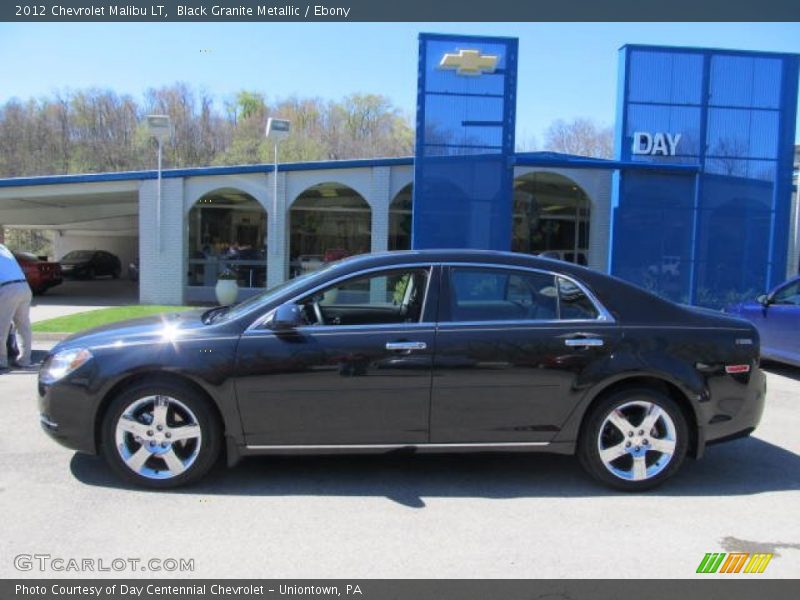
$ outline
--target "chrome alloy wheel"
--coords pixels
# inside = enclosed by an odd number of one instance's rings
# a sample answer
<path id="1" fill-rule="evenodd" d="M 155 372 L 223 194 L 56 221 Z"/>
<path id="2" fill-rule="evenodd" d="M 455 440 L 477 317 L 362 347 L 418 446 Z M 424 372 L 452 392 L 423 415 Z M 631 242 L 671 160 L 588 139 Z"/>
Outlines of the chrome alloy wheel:
<path id="1" fill-rule="evenodd" d="M 115 445 L 120 456 L 129 469 L 138 475 L 151 479 L 170 479 L 178 476 L 192 466 L 198 456 L 202 442 L 202 433 L 197 417 L 185 404 L 169 396 L 158 395 L 143 397 L 132 402 L 119 417 L 115 429 Z"/>
<path id="2" fill-rule="evenodd" d="M 597 442 L 600 459 L 607 470 L 618 478 L 629 481 L 641 481 L 653 478 L 660 473 L 669 465 L 676 450 L 676 426 L 669 414 L 654 402 L 636 400 L 620 405 L 610 412 L 601 425 Z"/>

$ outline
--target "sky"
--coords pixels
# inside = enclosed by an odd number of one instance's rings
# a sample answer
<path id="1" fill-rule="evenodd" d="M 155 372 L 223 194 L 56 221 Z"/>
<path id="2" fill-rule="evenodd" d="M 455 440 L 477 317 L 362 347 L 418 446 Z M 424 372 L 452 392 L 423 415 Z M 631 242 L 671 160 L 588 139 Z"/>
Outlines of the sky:
<path id="1" fill-rule="evenodd" d="M 181 81 L 210 92 L 219 104 L 244 89 L 262 92 L 270 100 L 294 95 L 338 99 L 355 92 L 385 94 L 412 119 L 415 111 L 417 35 L 421 32 L 514 36 L 520 39 L 517 117 L 517 142 L 529 147 L 534 140 L 541 146 L 544 131 L 554 119 L 590 118 L 602 125 L 613 125 L 617 92 L 618 49 L 626 43 L 713 47 L 800 53 L 800 23 L 468 23 L 282 23 L 44 23 L 4 24 L 0 24 L 0 104 L 13 97 L 23 99 L 89 87 L 107 88 L 139 98 L 146 89 Z M 800 141 L 800 126 L 795 137 Z"/>

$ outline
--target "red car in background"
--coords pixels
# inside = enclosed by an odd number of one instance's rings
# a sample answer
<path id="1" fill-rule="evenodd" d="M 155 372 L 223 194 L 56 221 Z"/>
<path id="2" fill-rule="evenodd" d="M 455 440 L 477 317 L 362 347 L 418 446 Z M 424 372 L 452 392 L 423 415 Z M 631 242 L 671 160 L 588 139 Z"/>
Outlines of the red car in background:
<path id="1" fill-rule="evenodd" d="M 14 256 L 25 274 L 26 279 L 34 294 L 43 294 L 49 289 L 62 283 L 62 272 L 60 264 L 43 260 L 33 254 L 25 252 L 13 252 Z"/>
<path id="2" fill-rule="evenodd" d="M 347 250 L 343 248 L 329 248 L 324 252 L 323 262 L 327 263 L 340 260 L 351 256 L 351 253 Z"/>

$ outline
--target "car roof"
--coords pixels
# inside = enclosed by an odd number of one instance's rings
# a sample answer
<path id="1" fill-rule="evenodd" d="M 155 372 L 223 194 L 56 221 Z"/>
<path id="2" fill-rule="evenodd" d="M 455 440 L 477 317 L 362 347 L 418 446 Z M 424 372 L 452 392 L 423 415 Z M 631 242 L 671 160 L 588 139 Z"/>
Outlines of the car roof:
<path id="1" fill-rule="evenodd" d="M 560 268 L 571 265 L 563 261 L 514 252 L 473 249 L 427 249 L 423 250 L 413 250 L 391 251 L 352 256 L 340 261 L 359 269 L 371 266 L 377 266 L 406 263 L 449 262 L 482 262 L 535 267 L 546 269 Z"/>

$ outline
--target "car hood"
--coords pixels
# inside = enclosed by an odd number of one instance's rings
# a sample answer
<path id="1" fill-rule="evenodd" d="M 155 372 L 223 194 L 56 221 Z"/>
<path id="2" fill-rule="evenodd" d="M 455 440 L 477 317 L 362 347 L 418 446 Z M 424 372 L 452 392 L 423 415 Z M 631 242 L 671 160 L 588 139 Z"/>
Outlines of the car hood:
<path id="1" fill-rule="evenodd" d="M 73 266 L 86 265 L 91 261 L 88 259 L 83 259 L 81 260 L 77 259 L 72 260 L 63 260 L 59 262 L 62 266 Z"/>
<path id="2" fill-rule="evenodd" d="M 198 309 L 181 312 L 169 313 L 138 318 L 91 328 L 68 337 L 57 345 L 52 352 L 75 348 L 94 348 L 102 346 L 123 346 L 129 344 L 160 343 L 174 341 L 187 337 L 196 337 L 198 333 L 208 331 L 208 326 L 203 323 L 201 318 L 206 309 Z"/>

